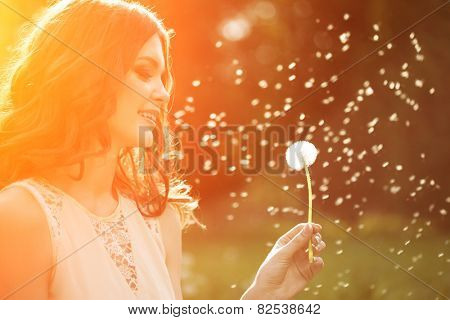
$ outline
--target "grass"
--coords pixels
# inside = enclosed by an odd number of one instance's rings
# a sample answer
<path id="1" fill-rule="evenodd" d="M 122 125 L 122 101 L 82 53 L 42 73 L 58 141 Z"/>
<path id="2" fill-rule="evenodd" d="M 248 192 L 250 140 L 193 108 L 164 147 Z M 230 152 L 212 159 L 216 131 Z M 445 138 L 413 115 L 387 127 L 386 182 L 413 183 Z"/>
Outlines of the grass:
<path id="1" fill-rule="evenodd" d="M 295 299 L 442 299 L 442 296 L 407 273 L 394 266 L 398 264 L 405 269 L 411 268 L 409 272 L 446 296 L 450 297 L 449 251 L 450 241 L 447 235 L 433 232 L 431 228 L 424 230 L 419 238 L 415 238 L 415 233 L 403 232 L 401 227 L 411 222 L 397 218 L 389 228 L 384 228 L 382 219 L 371 216 L 364 221 L 364 228 L 351 230 L 354 234 L 395 263 L 379 255 L 360 242 L 349 236 L 343 231 L 320 222 L 324 227 L 323 237 L 327 244 L 322 256 L 325 262 L 325 267 Z M 252 280 L 254 275 L 270 249 L 268 242 L 275 242 L 277 238 L 296 223 L 278 218 L 279 228 L 275 229 L 270 221 L 262 227 L 249 228 L 253 222 L 224 222 L 217 228 L 203 232 L 192 229 L 184 235 L 183 249 L 184 253 L 183 264 L 183 290 L 185 299 L 239 299 Z"/>

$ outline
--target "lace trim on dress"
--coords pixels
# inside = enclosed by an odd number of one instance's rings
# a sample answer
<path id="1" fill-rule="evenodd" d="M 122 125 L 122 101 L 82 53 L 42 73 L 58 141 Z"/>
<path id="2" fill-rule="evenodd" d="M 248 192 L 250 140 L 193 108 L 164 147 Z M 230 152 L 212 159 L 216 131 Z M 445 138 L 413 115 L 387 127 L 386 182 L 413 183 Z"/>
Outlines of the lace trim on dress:
<path id="1" fill-rule="evenodd" d="M 38 190 L 43 199 L 50 214 L 49 219 L 50 217 L 50 227 L 52 235 L 57 239 L 61 236 L 61 232 L 60 213 L 62 209 L 62 199 L 61 195 L 53 191 L 48 191 L 43 188 L 39 184 L 32 180 L 28 180 L 28 183 L 33 187 Z"/>
<path id="2" fill-rule="evenodd" d="M 38 195 L 41 196 L 45 206 L 45 211 L 49 224 L 51 236 L 53 240 L 53 253 L 55 266 L 51 269 L 55 269 L 56 264 L 58 261 L 58 254 L 59 240 L 61 236 L 61 230 L 60 213 L 62 209 L 63 204 L 63 200 L 62 195 L 51 189 L 52 188 L 46 189 L 40 184 L 36 181 L 31 179 L 27 179 L 29 180 L 23 181 L 37 191 Z M 52 279 L 53 277 L 54 271 L 52 274 Z"/>
<path id="3" fill-rule="evenodd" d="M 136 293 L 138 290 L 138 285 L 136 268 L 130 238 L 129 240 L 127 225 L 124 216 L 121 214 L 118 220 L 112 221 L 98 220 L 90 216 L 89 216 L 97 234 L 102 238 L 105 247 L 118 268 L 126 280 L 130 288 Z"/>
<path id="4" fill-rule="evenodd" d="M 86 216 L 88 217 L 95 230 L 96 234 L 101 238 L 106 250 L 134 293 L 137 293 L 138 289 L 137 273 L 130 239 L 128 234 L 128 230 L 122 208 L 116 208 L 120 211 L 118 218 L 111 219 L 107 219 L 100 217 L 97 218 L 94 214 L 87 212 Z M 33 184 L 42 190 L 46 189 L 51 191 L 43 192 L 42 193 L 50 209 L 54 213 L 51 217 L 55 218 L 59 215 L 55 213 L 62 208 L 62 196 L 66 195 L 70 199 L 76 202 L 76 200 L 66 193 L 43 179 L 37 179 Z M 55 219 L 57 226 L 55 229 L 59 236 L 60 222 Z M 79 205 L 80 208 L 86 211 L 83 206 Z M 120 205 L 120 195 L 119 196 L 119 207 Z M 111 216 L 116 216 L 116 213 Z M 61 195 L 58 197 L 55 195 Z"/>

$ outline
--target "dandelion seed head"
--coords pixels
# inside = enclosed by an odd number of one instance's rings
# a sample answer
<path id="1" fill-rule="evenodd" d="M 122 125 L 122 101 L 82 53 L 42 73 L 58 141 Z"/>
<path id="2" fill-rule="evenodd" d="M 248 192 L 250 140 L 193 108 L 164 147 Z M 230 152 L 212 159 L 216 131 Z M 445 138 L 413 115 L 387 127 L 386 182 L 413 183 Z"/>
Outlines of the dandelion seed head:
<path id="1" fill-rule="evenodd" d="M 311 143 L 307 141 L 297 141 L 288 147 L 285 154 L 286 160 L 289 166 L 293 169 L 298 171 L 304 169 L 305 165 L 310 166 L 314 163 L 317 157 L 318 152 L 315 146 Z"/>

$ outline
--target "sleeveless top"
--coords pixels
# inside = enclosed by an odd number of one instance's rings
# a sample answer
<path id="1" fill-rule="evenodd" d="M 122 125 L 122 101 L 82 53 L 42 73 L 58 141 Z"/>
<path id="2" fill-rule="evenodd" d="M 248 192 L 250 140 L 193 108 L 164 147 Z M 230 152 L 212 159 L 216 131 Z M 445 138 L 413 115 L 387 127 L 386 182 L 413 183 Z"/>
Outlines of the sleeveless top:
<path id="1" fill-rule="evenodd" d="M 165 263 L 165 250 L 160 231 L 159 217 L 144 218 L 139 211 L 135 202 L 118 192 L 119 204 L 112 214 L 106 217 L 97 216 L 68 194 L 45 180 L 38 178 L 28 178 L 8 184 L 4 189 L 14 186 L 20 186 L 29 191 L 40 205 L 47 219 L 53 247 L 53 259 L 49 287 L 49 299 L 176 299 L 168 270 Z"/>

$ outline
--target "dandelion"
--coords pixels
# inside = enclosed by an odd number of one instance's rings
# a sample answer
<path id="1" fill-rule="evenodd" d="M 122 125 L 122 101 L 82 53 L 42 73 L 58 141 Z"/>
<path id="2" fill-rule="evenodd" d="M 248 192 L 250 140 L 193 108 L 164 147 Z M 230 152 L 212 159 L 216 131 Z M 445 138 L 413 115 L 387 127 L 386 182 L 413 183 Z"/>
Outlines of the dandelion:
<path id="1" fill-rule="evenodd" d="M 308 167 L 312 165 L 315 161 L 317 157 L 318 151 L 312 143 L 305 141 L 298 141 L 289 146 L 286 152 L 286 160 L 289 166 L 293 169 L 299 171 L 304 168 L 306 173 L 308 188 L 309 211 L 308 212 L 308 223 L 312 224 L 312 196 L 311 179 L 309 173 Z M 313 257 L 312 244 L 310 239 L 308 246 L 309 262 L 312 263 L 313 261 Z"/>

